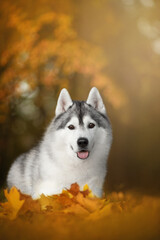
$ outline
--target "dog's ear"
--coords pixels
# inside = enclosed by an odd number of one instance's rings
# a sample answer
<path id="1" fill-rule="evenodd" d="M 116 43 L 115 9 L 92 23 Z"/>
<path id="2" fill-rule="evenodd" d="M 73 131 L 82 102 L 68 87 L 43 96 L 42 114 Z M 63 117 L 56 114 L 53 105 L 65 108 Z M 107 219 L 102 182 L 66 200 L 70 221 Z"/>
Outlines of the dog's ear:
<path id="1" fill-rule="evenodd" d="M 91 105 L 93 107 L 98 111 L 102 113 L 102 114 L 106 114 L 106 110 L 102 99 L 100 94 L 97 88 L 95 87 L 93 87 L 90 91 L 86 103 Z"/>
<path id="2" fill-rule="evenodd" d="M 57 103 L 56 109 L 55 112 L 56 116 L 66 111 L 73 103 L 71 98 L 67 90 L 67 88 L 66 90 L 65 88 L 61 90 Z"/>

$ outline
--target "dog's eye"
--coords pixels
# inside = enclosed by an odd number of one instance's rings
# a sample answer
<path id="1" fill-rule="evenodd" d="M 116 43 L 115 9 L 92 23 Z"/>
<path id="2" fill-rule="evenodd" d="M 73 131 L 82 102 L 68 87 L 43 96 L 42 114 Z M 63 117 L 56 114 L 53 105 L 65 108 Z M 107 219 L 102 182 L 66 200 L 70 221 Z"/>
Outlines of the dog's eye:
<path id="1" fill-rule="evenodd" d="M 94 128 L 95 126 L 95 124 L 93 123 L 89 123 L 88 128 Z"/>
<path id="2" fill-rule="evenodd" d="M 74 125 L 70 125 L 67 127 L 71 130 L 75 129 Z"/>

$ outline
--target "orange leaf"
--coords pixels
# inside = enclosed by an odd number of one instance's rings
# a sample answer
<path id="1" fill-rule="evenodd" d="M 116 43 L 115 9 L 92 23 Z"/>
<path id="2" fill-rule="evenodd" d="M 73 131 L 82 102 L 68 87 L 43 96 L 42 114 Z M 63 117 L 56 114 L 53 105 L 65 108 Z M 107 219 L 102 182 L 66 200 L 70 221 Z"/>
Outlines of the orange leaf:
<path id="1" fill-rule="evenodd" d="M 63 210 L 64 213 L 67 213 L 79 215 L 88 215 L 89 213 L 84 207 L 78 204 L 72 204 L 71 206 Z"/>
<path id="2" fill-rule="evenodd" d="M 9 192 L 8 191 L 6 188 L 4 191 L 5 197 L 7 198 L 8 202 L 2 204 L 3 207 L 5 212 L 8 214 L 9 218 L 10 219 L 12 220 L 16 218 L 19 211 L 24 203 L 25 200 L 20 200 L 20 194 L 18 190 L 14 187 L 13 186 Z"/>
<path id="3" fill-rule="evenodd" d="M 21 209 L 20 210 L 20 214 L 23 215 L 27 212 L 29 211 L 32 212 L 40 212 L 41 208 L 40 209 L 40 204 L 38 200 L 35 200 L 33 201 L 32 197 L 28 195 L 24 194 L 21 193 L 20 198 L 20 199 L 25 201 Z"/>
<path id="4" fill-rule="evenodd" d="M 51 211 L 56 211 L 61 209 L 61 208 L 60 204 L 56 201 L 58 196 L 45 196 L 43 193 L 40 198 L 38 200 L 40 204 L 41 208 L 41 210 L 47 210 L 49 209 Z"/>
<path id="5" fill-rule="evenodd" d="M 105 200 L 106 199 L 92 198 L 88 198 L 84 197 L 82 193 L 78 193 L 78 195 L 76 197 L 77 202 L 86 209 L 90 212 L 93 212 L 99 210 L 104 206 Z"/>
<path id="6" fill-rule="evenodd" d="M 79 185 L 76 183 L 72 184 L 71 183 L 71 188 L 67 191 L 69 192 L 73 195 L 75 196 L 79 193 L 80 189 Z"/>

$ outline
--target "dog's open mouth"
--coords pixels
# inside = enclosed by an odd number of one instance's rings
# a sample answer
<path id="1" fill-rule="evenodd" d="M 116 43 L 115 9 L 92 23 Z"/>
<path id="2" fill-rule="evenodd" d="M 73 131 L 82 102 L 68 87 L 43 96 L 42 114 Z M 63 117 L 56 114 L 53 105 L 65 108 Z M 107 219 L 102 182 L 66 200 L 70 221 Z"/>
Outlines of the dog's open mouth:
<path id="1" fill-rule="evenodd" d="M 89 151 L 83 150 L 78 152 L 77 153 L 77 157 L 81 159 L 87 159 L 89 155 Z"/>

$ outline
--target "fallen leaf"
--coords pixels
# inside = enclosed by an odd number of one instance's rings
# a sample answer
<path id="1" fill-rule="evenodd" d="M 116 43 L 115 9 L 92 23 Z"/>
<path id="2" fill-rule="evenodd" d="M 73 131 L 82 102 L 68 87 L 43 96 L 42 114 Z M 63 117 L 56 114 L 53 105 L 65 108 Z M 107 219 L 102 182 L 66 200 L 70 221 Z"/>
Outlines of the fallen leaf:
<path id="1" fill-rule="evenodd" d="M 82 206 L 90 212 L 93 212 L 102 208 L 105 202 L 105 199 L 101 199 L 94 197 L 96 198 L 88 198 L 84 197 L 82 193 L 78 193 L 76 197 L 76 201 Z"/>
<path id="2" fill-rule="evenodd" d="M 72 184 L 71 185 L 71 186 L 69 190 L 67 191 L 70 193 L 74 196 L 75 196 L 79 193 L 80 189 L 79 185 L 76 183 Z"/>
<path id="3" fill-rule="evenodd" d="M 39 204 L 40 204 L 42 212 L 44 210 L 56 211 L 61 209 L 60 203 L 58 203 L 57 198 L 59 196 L 45 196 L 43 193 L 40 198 L 41 199 L 38 199 Z"/>
<path id="4" fill-rule="evenodd" d="M 5 216 L 6 215 L 8 215 L 8 218 L 12 220 L 16 218 L 18 213 L 25 201 L 26 200 L 20 200 L 20 192 L 14 187 L 12 187 L 8 193 L 8 189 L 4 190 L 4 194 L 6 198 L 9 201 L 1 204 L 3 208 Z"/>

